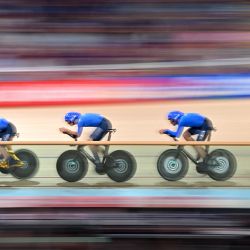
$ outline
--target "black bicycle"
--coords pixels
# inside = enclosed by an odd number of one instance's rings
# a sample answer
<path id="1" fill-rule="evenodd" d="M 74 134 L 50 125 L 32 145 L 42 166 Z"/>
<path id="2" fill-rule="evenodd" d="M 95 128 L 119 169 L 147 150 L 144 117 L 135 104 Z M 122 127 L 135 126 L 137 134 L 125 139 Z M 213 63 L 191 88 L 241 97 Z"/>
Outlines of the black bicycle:
<path id="1" fill-rule="evenodd" d="M 66 181 L 71 182 L 75 182 L 81 180 L 87 174 L 88 168 L 88 160 L 92 162 L 96 166 L 95 158 L 91 155 L 84 149 L 85 145 L 79 145 L 76 150 L 70 150 L 66 151 L 60 155 L 57 161 L 56 165 L 57 171 L 60 177 Z M 123 182 L 127 181 L 133 177 L 136 173 L 137 165 L 136 161 L 133 155 L 127 151 L 123 150 L 117 150 L 109 153 L 109 149 L 110 145 L 104 145 L 104 151 L 101 164 L 103 168 L 105 174 L 111 179 L 116 182 Z M 109 129 L 108 134 L 108 141 L 112 140 L 111 139 L 111 134 L 117 130 L 115 129 Z M 72 137 L 76 140 L 76 138 L 68 134 L 68 135 Z M 102 174 L 100 172 L 96 171 L 98 174 Z"/>
<path id="2" fill-rule="evenodd" d="M 172 149 L 164 151 L 159 157 L 157 163 L 157 169 L 160 175 L 165 179 L 169 181 L 176 181 L 181 179 L 185 177 L 188 171 L 189 167 L 189 158 L 196 166 L 197 172 L 204 174 L 204 173 L 214 180 L 219 181 L 224 181 L 229 179 L 235 174 L 237 167 L 237 162 L 235 157 L 230 151 L 223 149 L 216 149 L 209 153 L 209 145 L 205 145 L 206 156 L 204 160 L 204 164 L 206 167 L 206 171 L 200 171 L 198 165 L 198 160 L 190 153 L 185 149 L 183 145 L 178 145 L 176 149 Z M 210 141 L 210 135 L 208 138 Z"/>

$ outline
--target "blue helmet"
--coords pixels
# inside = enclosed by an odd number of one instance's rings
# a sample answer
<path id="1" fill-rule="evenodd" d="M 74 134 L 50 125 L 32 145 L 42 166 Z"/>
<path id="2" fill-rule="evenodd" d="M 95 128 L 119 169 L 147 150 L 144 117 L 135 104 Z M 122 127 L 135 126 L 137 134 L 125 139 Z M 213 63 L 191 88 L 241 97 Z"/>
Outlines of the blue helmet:
<path id="1" fill-rule="evenodd" d="M 169 120 L 175 122 L 177 122 L 184 114 L 183 112 L 179 111 L 173 111 L 169 112 L 167 117 L 168 119 Z"/>
<path id="2" fill-rule="evenodd" d="M 64 118 L 66 122 L 71 122 L 71 123 L 75 121 L 77 118 L 78 120 L 81 114 L 77 112 L 69 112 L 67 113 L 66 114 Z"/>

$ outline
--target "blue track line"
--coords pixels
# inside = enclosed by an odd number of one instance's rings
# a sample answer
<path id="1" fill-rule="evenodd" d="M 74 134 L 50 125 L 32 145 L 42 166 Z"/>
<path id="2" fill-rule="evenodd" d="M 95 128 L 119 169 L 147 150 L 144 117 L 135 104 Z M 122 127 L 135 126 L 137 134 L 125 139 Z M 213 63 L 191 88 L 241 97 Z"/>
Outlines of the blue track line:
<path id="1" fill-rule="evenodd" d="M 250 188 L 187 188 L 152 188 L 154 189 L 146 188 L 1 188 L 0 197 L 35 197 L 37 198 L 46 196 L 49 197 L 99 197 L 186 197 L 193 198 L 197 197 L 210 198 L 245 199 L 250 200 Z"/>

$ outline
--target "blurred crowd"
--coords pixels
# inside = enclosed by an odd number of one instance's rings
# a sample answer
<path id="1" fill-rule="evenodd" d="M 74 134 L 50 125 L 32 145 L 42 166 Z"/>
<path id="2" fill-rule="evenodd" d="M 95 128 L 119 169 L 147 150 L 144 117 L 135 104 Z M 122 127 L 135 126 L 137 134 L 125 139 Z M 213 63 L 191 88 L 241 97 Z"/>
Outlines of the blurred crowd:
<path id="1" fill-rule="evenodd" d="M 217 1 L 213 0 L 157 0 L 153 1 L 143 0 L 55 0 L 14 0 L 10 1 L 0 0 L 0 67 L 15 67 L 73 65 L 92 65 L 117 64 L 171 62 L 241 58 L 250 58 L 250 4 L 241 0 L 234 1 L 228 0 Z M 234 66 L 235 71 L 244 71 L 249 65 Z M 170 70 L 166 68 L 163 73 L 179 73 L 173 66 Z M 182 72 L 187 71 L 195 73 L 195 69 L 189 69 L 181 68 Z M 221 67 L 226 72 L 228 67 Z"/>

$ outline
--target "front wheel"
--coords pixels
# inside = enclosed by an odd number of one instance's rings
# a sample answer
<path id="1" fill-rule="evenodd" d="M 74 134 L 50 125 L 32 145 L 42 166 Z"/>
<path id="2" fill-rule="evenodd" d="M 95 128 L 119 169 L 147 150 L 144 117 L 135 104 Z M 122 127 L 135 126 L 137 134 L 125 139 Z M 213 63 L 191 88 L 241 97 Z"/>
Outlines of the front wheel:
<path id="1" fill-rule="evenodd" d="M 208 166 L 208 172 L 207 172 L 210 177 L 211 178 L 217 181 L 224 181 L 229 179 L 235 174 L 237 167 L 237 162 L 235 157 L 230 151 L 223 149 L 216 149 L 209 154 L 207 160 L 206 158 L 206 163 Z"/>
<path id="2" fill-rule="evenodd" d="M 182 179 L 187 174 L 189 167 L 188 159 L 187 158 L 182 152 L 175 149 L 171 149 L 163 152 L 159 157 L 157 163 L 157 169 L 159 173 L 165 180 L 172 181 L 176 181 Z"/>
<path id="3" fill-rule="evenodd" d="M 39 168 L 39 161 L 35 153 L 29 150 L 25 149 L 22 149 L 15 151 L 15 155 L 24 163 L 24 165 L 19 167 L 9 167 L 11 168 L 11 171 L 10 172 L 15 178 L 20 179 L 25 179 L 32 178 L 37 172 Z M 12 163 L 11 162 L 13 160 L 10 160 L 10 165 L 11 166 Z"/>
<path id="4" fill-rule="evenodd" d="M 81 180 L 86 174 L 88 170 L 88 162 L 85 156 L 84 156 L 79 152 L 75 150 L 68 150 L 61 154 L 58 159 L 56 165 L 58 175 L 64 180 L 70 182 L 75 182 Z"/>
<path id="5" fill-rule="evenodd" d="M 110 179 L 111 179 L 116 182 L 123 182 L 127 181 L 133 177 L 135 173 L 137 168 L 137 164 L 135 159 L 134 156 L 130 153 L 126 151 L 122 150 L 116 150 L 109 155 L 104 167 L 106 172 Z"/>

